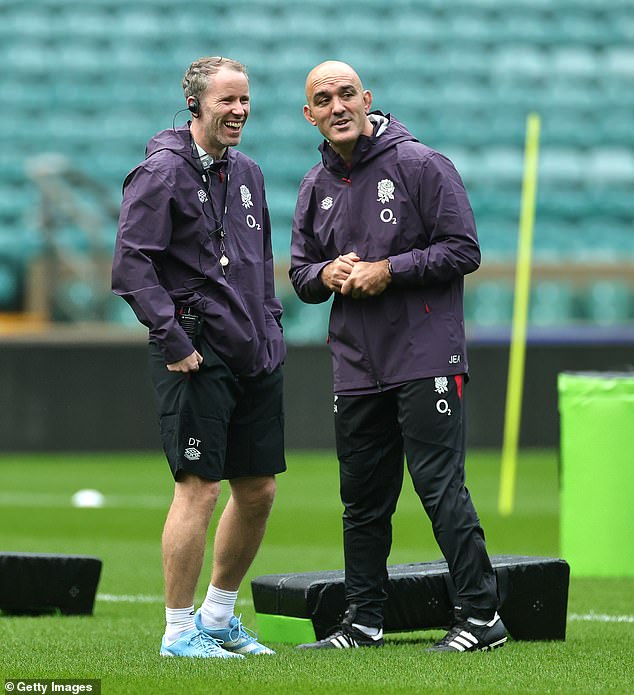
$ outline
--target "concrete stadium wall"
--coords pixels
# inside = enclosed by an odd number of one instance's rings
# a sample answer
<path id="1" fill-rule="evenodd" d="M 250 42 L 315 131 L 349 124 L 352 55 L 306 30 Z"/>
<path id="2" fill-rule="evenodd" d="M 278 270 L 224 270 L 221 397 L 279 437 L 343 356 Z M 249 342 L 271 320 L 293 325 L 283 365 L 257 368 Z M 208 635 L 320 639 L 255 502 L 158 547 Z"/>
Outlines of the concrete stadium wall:
<path id="1" fill-rule="evenodd" d="M 0 343 L 0 452 L 36 451 L 147 450 L 160 448 L 155 413 L 154 397 L 149 383 L 145 342 L 125 340 L 119 342 L 31 341 L 11 339 Z M 557 374 L 562 371 L 621 371 L 634 363 L 634 351 L 631 340 L 609 340 L 603 343 L 545 342 L 528 344 L 520 442 L 525 447 L 558 447 L 559 429 Z M 331 376 L 329 351 L 323 346 L 290 347 L 285 367 L 286 399 L 286 439 L 288 448 L 333 448 Z M 506 343 L 474 340 L 469 347 L 471 380 L 466 390 L 468 414 L 468 444 L 475 447 L 501 447 L 508 359 Z"/>

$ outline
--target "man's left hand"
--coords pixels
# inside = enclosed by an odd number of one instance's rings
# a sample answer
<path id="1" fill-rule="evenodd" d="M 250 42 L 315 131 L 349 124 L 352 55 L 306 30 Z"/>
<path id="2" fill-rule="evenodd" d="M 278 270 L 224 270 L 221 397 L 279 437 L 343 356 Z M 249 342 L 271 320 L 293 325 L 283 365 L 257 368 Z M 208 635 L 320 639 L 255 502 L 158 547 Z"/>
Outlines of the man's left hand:
<path id="1" fill-rule="evenodd" d="M 348 295 L 355 299 L 371 297 L 381 294 L 391 282 L 391 275 L 389 269 L 389 261 L 386 259 L 381 261 L 371 262 L 359 261 L 355 263 L 353 268 L 348 277 L 343 284 L 341 290 L 341 295 Z"/>

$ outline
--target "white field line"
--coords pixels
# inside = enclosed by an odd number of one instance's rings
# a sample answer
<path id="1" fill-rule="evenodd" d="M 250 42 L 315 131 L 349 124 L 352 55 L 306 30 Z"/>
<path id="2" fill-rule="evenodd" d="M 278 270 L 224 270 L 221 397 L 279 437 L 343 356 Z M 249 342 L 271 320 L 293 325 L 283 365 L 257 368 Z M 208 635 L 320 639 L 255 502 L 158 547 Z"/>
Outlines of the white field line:
<path id="1" fill-rule="evenodd" d="M 599 622 L 634 623 L 634 616 L 630 615 L 615 615 L 588 613 L 589 614 L 573 614 L 568 615 L 568 621 L 573 622 Z M 164 599 L 163 596 L 141 595 L 129 595 L 97 594 L 97 600 L 108 602 L 152 603 L 163 603 Z M 251 605 L 252 601 L 248 599 L 238 599 L 237 605 L 242 606 Z"/>
<path id="2" fill-rule="evenodd" d="M 96 599 L 100 601 L 111 602 L 138 603 L 161 603 L 164 601 L 164 597 L 159 595 L 154 596 L 150 595 L 119 595 L 98 593 Z"/>
<path id="3" fill-rule="evenodd" d="M 58 493 L 22 492 L 0 492 L 0 506 L 26 507 L 73 508 L 71 499 L 74 491 L 66 495 Z M 156 509 L 168 509 L 172 497 L 155 495 L 120 494 L 118 495 L 105 495 L 103 504 L 101 508 L 122 508 L 135 509 L 139 508 Z"/>
<path id="4" fill-rule="evenodd" d="M 569 621 L 596 622 L 606 622 L 629 623 L 634 623 L 634 616 L 630 615 L 613 615 L 589 613 L 587 614 L 571 614 L 567 617 Z"/>
<path id="5" fill-rule="evenodd" d="M 99 593 L 96 597 L 98 601 L 111 602 L 138 603 L 164 603 L 164 597 L 160 595 L 127 595 L 105 594 Z M 238 599 L 235 605 L 242 606 L 252 605 L 252 601 L 248 599 Z"/>

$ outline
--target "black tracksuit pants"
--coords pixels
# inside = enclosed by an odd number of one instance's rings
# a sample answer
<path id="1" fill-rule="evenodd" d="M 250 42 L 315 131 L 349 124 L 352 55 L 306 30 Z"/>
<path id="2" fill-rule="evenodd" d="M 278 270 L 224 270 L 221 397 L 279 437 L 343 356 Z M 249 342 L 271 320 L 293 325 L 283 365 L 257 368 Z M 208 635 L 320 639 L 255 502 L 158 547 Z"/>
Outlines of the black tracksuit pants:
<path id="1" fill-rule="evenodd" d="M 377 394 L 349 396 L 341 395 L 335 399 L 335 429 L 340 471 L 340 488 L 344 511 L 343 520 L 346 602 L 358 605 L 355 622 L 370 626 L 382 626 L 382 607 L 386 598 L 387 562 L 392 540 L 391 520 L 402 487 L 404 453 L 415 489 L 432 523 L 434 535 L 447 562 L 456 591 L 461 615 L 489 620 L 497 608 L 496 580 L 486 549 L 483 531 L 465 483 L 465 446 L 462 393 L 464 382 L 462 375 L 418 380 Z"/>

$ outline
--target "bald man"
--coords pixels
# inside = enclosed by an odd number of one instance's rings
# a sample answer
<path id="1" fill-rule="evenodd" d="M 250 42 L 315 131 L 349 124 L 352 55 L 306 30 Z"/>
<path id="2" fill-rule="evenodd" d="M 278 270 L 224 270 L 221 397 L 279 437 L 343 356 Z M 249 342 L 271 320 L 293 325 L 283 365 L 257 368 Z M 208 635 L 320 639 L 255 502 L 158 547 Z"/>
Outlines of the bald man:
<path id="1" fill-rule="evenodd" d="M 329 60 L 315 67 L 307 76 L 304 118 L 326 138 L 320 146 L 321 161 L 306 174 L 300 186 L 292 233 L 290 278 L 298 295 L 306 303 L 321 303 L 333 296 L 328 338 L 333 362 L 335 434 L 340 469 L 347 609 L 339 628 L 324 639 L 299 648 L 347 648 L 383 646 L 383 605 L 386 599 L 387 561 L 391 546 L 391 522 L 403 481 L 404 459 L 448 566 L 455 589 L 455 613 L 447 616 L 448 634 L 430 650 L 457 652 L 493 649 L 506 643 L 506 630 L 497 612 L 497 587 L 479 520 L 465 483 L 464 392 L 468 376 L 463 310 L 463 277 L 479 268 L 480 252 L 473 214 L 461 179 L 450 160 L 418 141 L 395 117 L 371 110 L 372 97 L 351 65 Z"/>

